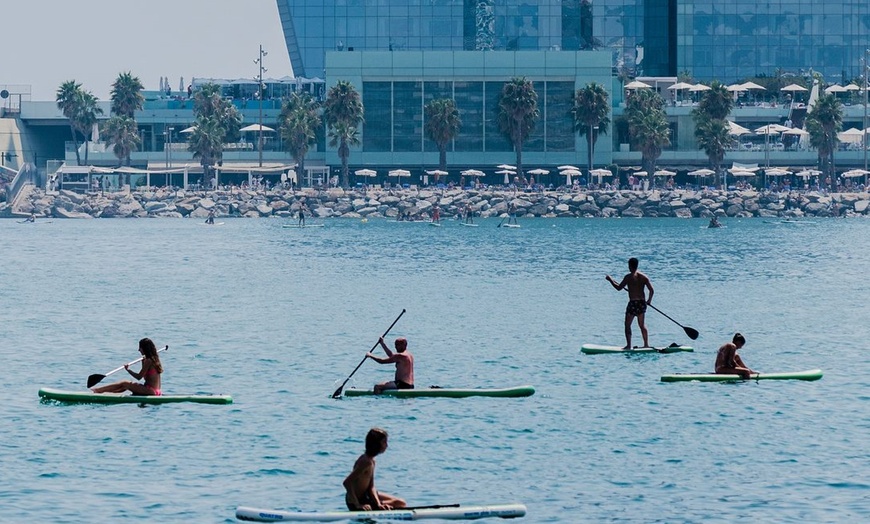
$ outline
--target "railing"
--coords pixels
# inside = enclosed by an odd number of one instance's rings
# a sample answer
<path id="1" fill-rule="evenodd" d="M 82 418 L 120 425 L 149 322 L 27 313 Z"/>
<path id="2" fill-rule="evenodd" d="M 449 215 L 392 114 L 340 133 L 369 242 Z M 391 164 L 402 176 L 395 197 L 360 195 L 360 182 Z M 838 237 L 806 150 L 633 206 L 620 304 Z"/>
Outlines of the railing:
<path id="1" fill-rule="evenodd" d="M 27 185 L 37 185 L 37 170 L 34 164 L 30 163 L 25 163 L 19 170 L 13 180 L 8 187 L 6 193 L 6 199 L 7 203 L 12 204 L 20 193 L 23 188 Z"/>

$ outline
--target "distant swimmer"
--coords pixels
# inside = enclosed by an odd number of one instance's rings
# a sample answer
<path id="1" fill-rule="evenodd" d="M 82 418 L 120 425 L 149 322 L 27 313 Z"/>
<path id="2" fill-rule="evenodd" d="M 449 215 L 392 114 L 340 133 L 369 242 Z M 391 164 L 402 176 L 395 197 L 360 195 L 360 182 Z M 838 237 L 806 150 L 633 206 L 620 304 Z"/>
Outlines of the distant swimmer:
<path id="1" fill-rule="evenodd" d="M 632 331 L 631 327 L 632 321 L 636 316 L 643 338 L 644 347 L 649 347 L 648 332 L 645 323 L 645 313 L 648 305 L 652 301 L 654 290 L 649 278 L 644 274 L 638 271 L 639 260 L 633 256 L 628 262 L 630 273 L 626 274 L 619 284 L 608 274 L 606 278 L 616 290 L 620 291 L 628 287 L 629 299 L 625 314 L 625 330 L 626 344 L 625 349 L 631 349 Z M 645 288 L 649 290 L 649 296 L 645 298 Z"/>
<path id="2" fill-rule="evenodd" d="M 351 472 L 343 481 L 343 485 L 346 490 L 346 505 L 350 511 L 366 511 L 400 509 L 406 507 L 406 502 L 402 499 L 376 490 L 374 481 L 375 467 L 375 457 L 385 452 L 388 446 L 388 435 L 385 430 L 378 428 L 371 428 L 366 436 L 365 445 L 365 453 L 358 457 Z"/>
<path id="3" fill-rule="evenodd" d="M 740 375 L 745 379 L 749 379 L 753 373 L 758 373 L 747 367 L 737 352 L 745 345 L 746 341 L 742 334 L 737 333 L 732 337 L 732 342 L 722 345 L 718 351 L 715 363 L 715 374 L 736 374 Z"/>
<path id="4" fill-rule="evenodd" d="M 367 357 L 381 364 L 390 364 L 394 363 L 396 367 L 395 380 L 381 383 L 374 386 L 374 394 L 381 394 L 384 390 L 399 389 L 414 389 L 414 356 L 407 349 L 408 343 L 406 338 L 397 338 L 394 342 L 396 353 L 392 352 L 385 343 L 383 337 L 380 337 L 379 342 L 387 356 L 386 358 L 380 358 L 371 353 L 367 353 Z"/>
<path id="5" fill-rule="evenodd" d="M 710 228 L 717 228 L 721 227 L 722 224 L 719 222 L 718 217 L 714 216 L 715 217 L 712 217 L 708 226 Z"/>
<path id="6" fill-rule="evenodd" d="M 31 213 L 31 214 L 26 220 L 27 222 L 31 222 L 32 223 L 36 221 L 36 215 L 35 213 Z"/>

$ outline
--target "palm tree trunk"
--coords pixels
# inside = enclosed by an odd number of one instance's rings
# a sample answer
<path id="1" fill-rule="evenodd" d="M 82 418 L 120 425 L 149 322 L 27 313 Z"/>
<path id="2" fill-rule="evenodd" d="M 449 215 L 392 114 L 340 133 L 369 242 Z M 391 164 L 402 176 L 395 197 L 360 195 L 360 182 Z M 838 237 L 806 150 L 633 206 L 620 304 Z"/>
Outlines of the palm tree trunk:
<path id="1" fill-rule="evenodd" d="M 73 140 L 75 153 L 76 153 L 77 165 L 81 166 L 81 161 L 80 154 L 78 148 L 76 133 L 74 126 L 70 122 L 70 127 Z"/>
<path id="2" fill-rule="evenodd" d="M 588 171 L 592 172 L 591 171 L 593 167 L 593 135 L 592 137 L 593 128 L 590 123 L 589 128 L 587 135 L 588 149 Z M 592 175 L 589 175 L 590 180 Z"/>
<path id="3" fill-rule="evenodd" d="M 444 146 L 439 147 L 439 170 L 444 171 L 446 171 L 446 145 Z"/>
<path id="4" fill-rule="evenodd" d="M 525 178 L 524 175 L 522 161 L 522 141 L 519 141 L 516 145 L 516 152 L 517 174 L 520 178 L 521 181 Z"/>

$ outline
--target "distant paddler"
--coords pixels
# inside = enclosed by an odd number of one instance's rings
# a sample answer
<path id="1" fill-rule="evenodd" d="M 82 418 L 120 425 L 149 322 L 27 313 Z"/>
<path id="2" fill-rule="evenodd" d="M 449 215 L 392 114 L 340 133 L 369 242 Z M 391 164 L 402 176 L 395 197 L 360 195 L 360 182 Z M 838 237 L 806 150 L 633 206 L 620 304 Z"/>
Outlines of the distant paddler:
<path id="1" fill-rule="evenodd" d="M 757 372 L 752 370 L 745 364 L 737 353 L 746 343 L 745 337 L 740 333 L 735 333 L 731 342 L 721 346 L 718 351 L 715 364 L 715 374 L 735 374 L 740 375 L 745 379 L 750 379 L 752 374 L 757 374 Z"/>
<path id="2" fill-rule="evenodd" d="M 349 510 L 356 511 L 388 510 L 406 508 L 406 502 L 402 499 L 376 490 L 374 482 L 375 466 L 376 468 L 375 457 L 385 452 L 388 446 L 388 435 L 385 430 L 378 428 L 371 428 L 366 436 L 365 445 L 365 451 L 356 461 L 351 472 L 343 482 L 346 492 L 346 504 Z"/>
<path id="3" fill-rule="evenodd" d="M 395 354 L 388 348 L 384 341 L 384 337 L 380 337 L 379 343 L 388 357 L 380 358 L 370 352 L 365 356 L 381 364 L 396 364 L 395 380 L 381 383 L 375 385 L 373 390 L 375 394 L 379 394 L 385 390 L 400 389 L 414 389 L 414 357 L 407 349 L 408 344 L 407 339 L 401 337 L 396 339 L 394 343 L 396 351 Z"/>
<path id="4" fill-rule="evenodd" d="M 473 222 L 473 212 L 472 208 L 470 204 L 466 204 L 465 211 L 465 223 L 468 224 L 472 224 Z"/>

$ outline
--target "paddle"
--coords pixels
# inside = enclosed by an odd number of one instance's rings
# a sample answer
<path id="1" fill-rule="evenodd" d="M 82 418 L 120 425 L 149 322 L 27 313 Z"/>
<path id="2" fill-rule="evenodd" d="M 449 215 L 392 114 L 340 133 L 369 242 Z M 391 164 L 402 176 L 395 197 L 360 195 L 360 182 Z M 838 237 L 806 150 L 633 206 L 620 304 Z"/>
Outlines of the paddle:
<path id="1" fill-rule="evenodd" d="M 503 217 L 497 226 L 497 228 L 500 228 L 502 225 L 504 221 L 507 217 Z"/>
<path id="2" fill-rule="evenodd" d="M 141 357 L 137 359 L 117 368 L 110 371 L 104 375 L 102 374 L 93 374 L 88 377 L 87 382 L 87 387 L 90 388 L 102 381 L 106 377 L 115 373 L 125 368 L 125 366 L 129 366 L 142 361 L 145 357 Z M 167 351 L 169 347 L 167 344 L 165 347 L 157 350 L 158 353 L 162 351 Z"/>
<path id="3" fill-rule="evenodd" d="M 435 505 L 417 506 L 413 506 L 402 508 L 396 508 L 402 510 L 411 510 L 430 509 L 453 508 L 460 507 L 460 504 L 444 504 L 442 505 Z"/>
<path id="4" fill-rule="evenodd" d="M 362 365 L 366 360 L 368 356 L 364 356 L 360 363 L 356 367 L 343 383 L 335 391 L 332 396 L 332 398 L 339 398 L 341 394 L 344 387 L 350 379 Z M 381 338 L 386 337 L 393 327 L 399 320 L 403 316 L 406 311 L 404 308 L 399 315 L 384 333 Z M 378 347 L 379 341 L 373 345 L 373 346 L 369 352 L 373 351 Z"/>
<path id="5" fill-rule="evenodd" d="M 682 328 L 690 339 L 694 340 L 698 338 L 699 332 L 693 328 L 684 326 L 660 310 L 651 304 L 646 304 Z"/>

